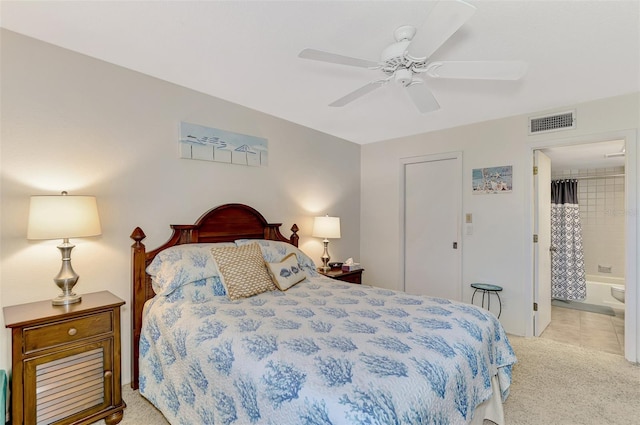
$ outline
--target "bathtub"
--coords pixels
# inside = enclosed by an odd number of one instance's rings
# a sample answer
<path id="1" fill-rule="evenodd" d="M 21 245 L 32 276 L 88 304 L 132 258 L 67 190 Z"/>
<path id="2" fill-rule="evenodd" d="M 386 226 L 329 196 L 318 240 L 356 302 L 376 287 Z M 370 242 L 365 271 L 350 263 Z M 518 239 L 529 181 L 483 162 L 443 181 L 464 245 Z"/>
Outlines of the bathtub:
<path id="1" fill-rule="evenodd" d="M 586 283 L 587 297 L 583 302 L 585 303 L 610 307 L 624 309 L 625 305 L 611 296 L 611 286 L 616 285 L 624 286 L 625 282 L 624 278 L 606 278 L 599 276 L 587 275 L 586 278 L 587 279 Z"/>

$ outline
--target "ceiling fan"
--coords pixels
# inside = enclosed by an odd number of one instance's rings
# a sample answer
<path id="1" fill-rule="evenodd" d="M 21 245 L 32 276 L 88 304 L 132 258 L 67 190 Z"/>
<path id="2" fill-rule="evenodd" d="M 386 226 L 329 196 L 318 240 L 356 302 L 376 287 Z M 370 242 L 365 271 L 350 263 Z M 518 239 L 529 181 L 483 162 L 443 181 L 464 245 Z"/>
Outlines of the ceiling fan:
<path id="1" fill-rule="evenodd" d="M 525 74 L 527 66 L 525 62 L 519 61 L 434 61 L 430 60 L 433 53 L 441 46 L 466 22 L 472 17 L 476 7 L 460 0 L 437 2 L 419 30 L 412 26 L 401 26 L 394 31 L 395 42 L 382 51 L 380 62 L 376 62 L 312 49 L 303 49 L 298 56 L 302 58 L 381 71 L 385 75 L 381 79 L 373 81 L 335 101 L 328 106 L 341 107 L 363 96 L 392 81 L 404 87 L 412 101 L 422 114 L 440 109 L 438 102 L 420 74 L 425 74 L 432 78 L 509 80 L 518 80 Z"/>

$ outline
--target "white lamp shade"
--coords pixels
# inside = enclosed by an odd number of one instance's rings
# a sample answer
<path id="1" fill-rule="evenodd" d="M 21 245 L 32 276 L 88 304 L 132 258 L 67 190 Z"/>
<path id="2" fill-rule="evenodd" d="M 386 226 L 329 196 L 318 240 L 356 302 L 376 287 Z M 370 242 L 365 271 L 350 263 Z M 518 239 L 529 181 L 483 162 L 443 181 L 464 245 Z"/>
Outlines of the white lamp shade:
<path id="1" fill-rule="evenodd" d="M 29 239 L 60 239 L 95 236 L 101 234 L 101 229 L 97 207 L 96 198 L 92 196 L 80 196 L 58 195 L 56 196 L 31 196 L 30 203 L 27 237 Z"/>
<path id="2" fill-rule="evenodd" d="M 320 237 L 329 239 L 332 238 L 341 238 L 340 229 L 340 217 L 334 217 L 324 216 L 322 217 L 315 217 L 313 229 L 312 236 L 316 237 Z"/>

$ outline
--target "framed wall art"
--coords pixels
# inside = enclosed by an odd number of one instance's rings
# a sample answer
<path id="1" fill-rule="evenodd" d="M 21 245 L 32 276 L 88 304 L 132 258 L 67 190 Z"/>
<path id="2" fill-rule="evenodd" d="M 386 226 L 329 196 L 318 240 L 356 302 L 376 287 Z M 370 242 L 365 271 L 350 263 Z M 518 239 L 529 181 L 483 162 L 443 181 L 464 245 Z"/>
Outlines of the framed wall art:
<path id="1" fill-rule="evenodd" d="M 513 173 L 512 166 L 502 166 L 473 169 L 472 172 L 472 186 L 474 194 L 490 194 L 511 193 L 513 189 L 512 186 L 512 175 Z"/>
<path id="2" fill-rule="evenodd" d="M 227 163 L 250 166 L 268 166 L 268 139 L 236 133 L 189 123 L 180 122 L 180 138 L 179 142 L 180 158 Z"/>

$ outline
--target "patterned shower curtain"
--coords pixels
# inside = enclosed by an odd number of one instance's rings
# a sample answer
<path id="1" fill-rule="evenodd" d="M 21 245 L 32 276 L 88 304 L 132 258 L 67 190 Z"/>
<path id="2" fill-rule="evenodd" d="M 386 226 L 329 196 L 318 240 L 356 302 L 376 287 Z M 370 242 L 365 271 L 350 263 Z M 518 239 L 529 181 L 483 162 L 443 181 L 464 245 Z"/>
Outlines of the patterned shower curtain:
<path id="1" fill-rule="evenodd" d="M 566 300 L 584 300 L 586 296 L 586 287 L 582 233 L 577 193 L 578 193 L 578 180 L 554 180 L 551 184 L 551 243 L 552 247 L 551 270 L 552 298 Z"/>

